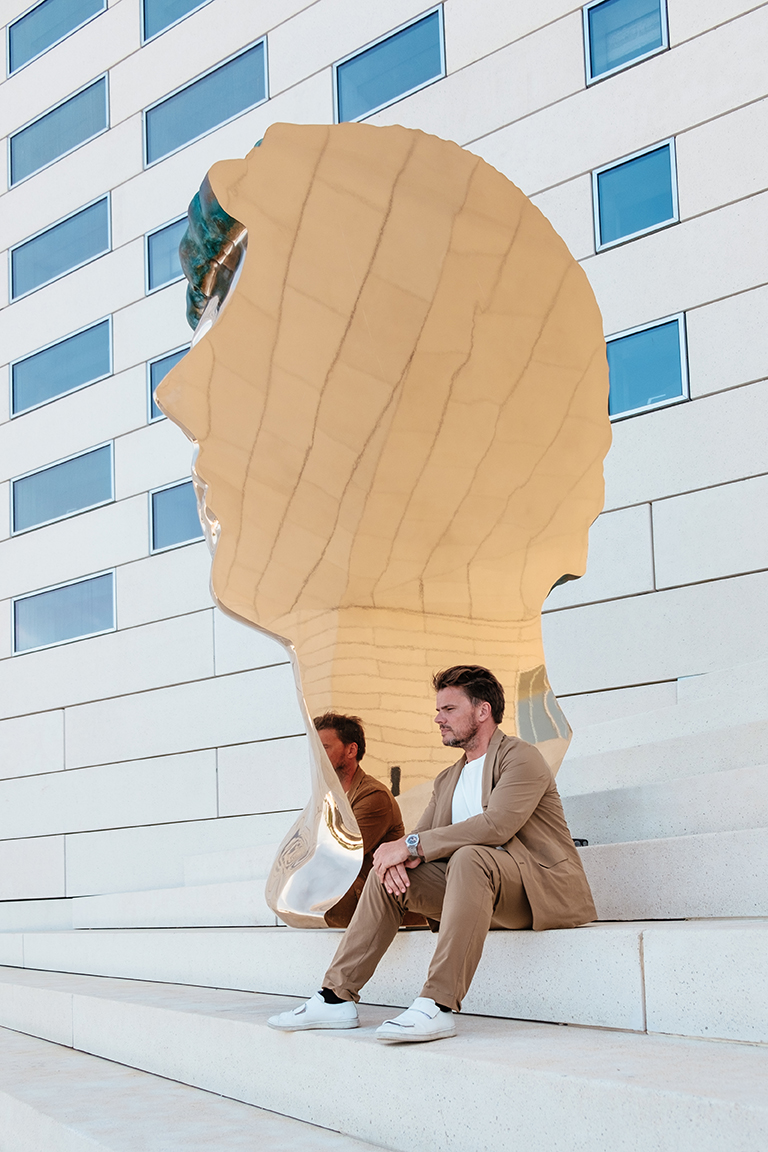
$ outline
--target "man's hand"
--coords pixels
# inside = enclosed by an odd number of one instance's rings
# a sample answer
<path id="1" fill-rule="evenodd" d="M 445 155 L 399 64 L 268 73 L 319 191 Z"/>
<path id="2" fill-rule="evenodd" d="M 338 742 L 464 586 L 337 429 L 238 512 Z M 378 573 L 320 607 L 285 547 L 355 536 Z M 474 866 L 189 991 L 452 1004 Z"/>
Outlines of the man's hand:
<path id="1" fill-rule="evenodd" d="M 405 837 L 396 841 L 386 842 L 379 846 L 373 856 L 373 867 L 380 881 L 390 894 L 404 894 L 410 884 L 407 871 L 421 864 L 421 857 L 411 858 L 405 843 Z"/>

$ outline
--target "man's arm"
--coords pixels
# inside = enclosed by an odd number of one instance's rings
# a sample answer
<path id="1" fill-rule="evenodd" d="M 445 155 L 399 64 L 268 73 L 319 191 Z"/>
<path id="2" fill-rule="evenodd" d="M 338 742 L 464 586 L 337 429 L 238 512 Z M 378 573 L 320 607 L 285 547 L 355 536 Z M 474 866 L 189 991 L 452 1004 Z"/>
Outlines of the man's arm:
<path id="1" fill-rule="evenodd" d="M 377 789 L 364 796 L 353 805 L 353 812 L 363 840 L 364 854 L 372 853 L 381 842 L 395 821 L 394 805 L 387 794 Z"/>
<path id="2" fill-rule="evenodd" d="M 420 833 L 420 846 L 426 861 L 450 857 L 459 847 L 470 845 L 500 846 L 508 842 L 530 818 L 550 784 L 552 778 L 548 766 L 536 748 L 523 744 L 515 744 L 504 752 L 500 768 L 500 776 L 484 812 L 458 823 L 439 828 L 428 828 Z"/>

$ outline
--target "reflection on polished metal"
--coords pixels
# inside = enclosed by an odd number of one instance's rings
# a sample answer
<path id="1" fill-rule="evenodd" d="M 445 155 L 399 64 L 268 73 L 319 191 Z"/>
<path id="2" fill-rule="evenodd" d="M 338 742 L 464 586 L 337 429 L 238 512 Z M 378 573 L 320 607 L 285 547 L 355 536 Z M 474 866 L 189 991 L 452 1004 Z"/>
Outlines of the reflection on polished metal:
<path id="1" fill-rule="evenodd" d="M 366 769 L 386 782 L 391 764 L 400 765 L 406 825 L 425 803 L 433 778 L 450 760 L 432 725 L 431 672 L 458 662 L 490 666 L 506 687 L 508 706 L 503 728 L 536 743 L 556 771 L 571 733 L 547 680 L 541 634 L 541 605 L 555 582 L 585 572 L 588 528 L 603 506 L 602 462 L 610 442 L 607 367 L 600 314 L 585 275 L 544 217 L 504 175 L 456 145 L 411 129 L 348 123 L 330 126 L 274 125 L 246 159 L 216 163 L 200 196 L 205 216 L 222 215 L 224 239 L 249 248 L 225 296 L 209 290 L 225 261 L 210 246 L 197 263 L 196 343 L 158 388 L 158 403 L 199 447 L 194 470 L 214 553 L 211 585 L 218 604 L 237 618 L 280 637 L 292 654 L 305 720 L 329 708 L 362 715 L 368 739 Z M 282 846 L 268 885 L 269 904 L 291 924 L 322 924 L 321 914 L 348 886 L 359 867 L 360 850 L 350 809 L 317 740 L 312 739 L 313 799 Z M 238 268 L 230 247 L 228 270 Z"/>

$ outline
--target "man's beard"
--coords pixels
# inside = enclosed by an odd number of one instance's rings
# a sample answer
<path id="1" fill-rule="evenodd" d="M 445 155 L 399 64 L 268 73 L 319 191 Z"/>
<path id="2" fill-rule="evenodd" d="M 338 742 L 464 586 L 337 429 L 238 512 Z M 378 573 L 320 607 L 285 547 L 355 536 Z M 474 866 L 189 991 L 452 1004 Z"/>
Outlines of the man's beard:
<path id="1" fill-rule="evenodd" d="M 451 738 L 443 741 L 446 746 L 453 747 L 464 747 L 473 740 L 477 733 L 479 726 L 475 725 L 469 727 L 464 733 L 458 735 L 454 734 Z"/>

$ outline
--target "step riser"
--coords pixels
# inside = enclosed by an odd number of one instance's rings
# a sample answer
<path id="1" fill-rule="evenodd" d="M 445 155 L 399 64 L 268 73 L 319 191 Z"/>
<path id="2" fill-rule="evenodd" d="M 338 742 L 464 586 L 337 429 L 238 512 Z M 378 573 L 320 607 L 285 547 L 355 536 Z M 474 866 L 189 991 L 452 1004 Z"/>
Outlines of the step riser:
<path id="1" fill-rule="evenodd" d="M 376 1043 L 368 1031 L 288 1035 L 263 1028 L 265 1010 L 231 994 L 217 994 L 218 1012 L 209 1009 L 210 993 L 197 1004 L 191 994 L 169 1006 L 169 994 L 147 987 L 125 990 L 120 998 L 59 992 L 69 1008 L 75 1048 L 324 1127 L 341 1127 L 347 1134 L 405 1152 L 416 1144 L 427 1152 L 477 1152 L 478 1148 L 526 1144 L 553 1152 L 594 1149 L 597 1134 L 600 1148 L 621 1148 L 623 1152 L 699 1152 L 727 1148 L 732 1152 L 755 1152 L 768 1138 L 768 1109 L 747 1102 L 755 1097 L 755 1055 L 746 1048 L 735 1054 L 736 1065 L 753 1070 L 744 1100 L 710 1099 L 705 1086 L 700 1093 L 647 1084 L 641 1073 L 642 1053 L 627 1054 L 627 1037 L 602 1037 L 607 1047 L 616 1046 L 615 1073 L 606 1076 L 605 1060 L 595 1072 L 584 1067 L 583 1044 L 593 1045 L 591 1033 L 547 1030 L 542 1050 L 542 1026 L 487 1023 L 484 1033 L 472 1019 L 459 1021 L 467 1035 L 435 1045 L 390 1048 Z M 497 1062 L 498 1043 L 489 1048 L 486 1060 L 482 1044 L 468 1043 L 473 1031 L 517 1046 L 517 1061 Z M 671 1065 L 690 1057 L 690 1042 L 679 1041 L 667 1049 Z M 540 1058 L 554 1046 L 560 1049 L 560 1065 L 553 1068 Z M 566 1075 L 561 1060 L 572 1051 Z M 370 1011 L 363 1023 L 375 1023 Z"/>
<path id="2" fill-rule="evenodd" d="M 705 774 L 656 784 L 569 796 L 563 799 L 565 815 L 574 836 L 586 838 L 591 845 L 634 841 L 768 827 L 768 766 Z"/>

